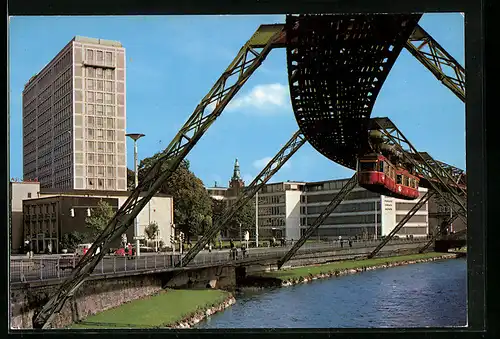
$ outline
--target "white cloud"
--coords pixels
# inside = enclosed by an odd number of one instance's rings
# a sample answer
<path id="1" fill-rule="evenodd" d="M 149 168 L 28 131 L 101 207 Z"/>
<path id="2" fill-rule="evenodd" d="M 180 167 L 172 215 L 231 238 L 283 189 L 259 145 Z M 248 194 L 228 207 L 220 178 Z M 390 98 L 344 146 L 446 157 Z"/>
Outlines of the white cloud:
<path id="1" fill-rule="evenodd" d="M 280 112 L 291 110 L 290 97 L 287 86 L 277 83 L 275 84 L 257 85 L 244 95 L 239 95 L 228 103 L 226 107 L 226 111 L 245 110 L 252 110 L 256 113 L 264 113 L 266 114 Z M 207 113 L 211 113 L 215 108 L 215 101 L 206 106 Z"/>
<path id="2" fill-rule="evenodd" d="M 259 170 L 262 170 L 272 159 L 272 157 L 264 157 L 264 158 L 256 160 L 253 162 L 253 166 Z M 284 168 L 289 168 L 291 167 L 291 163 L 292 162 L 288 161 L 281 167 Z"/>
<path id="3" fill-rule="evenodd" d="M 246 95 L 240 96 L 234 99 L 228 104 L 227 109 L 232 110 L 246 108 L 252 108 L 267 111 L 272 111 L 289 106 L 289 96 L 288 87 L 278 83 L 266 84 L 257 85 L 249 92 Z"/>

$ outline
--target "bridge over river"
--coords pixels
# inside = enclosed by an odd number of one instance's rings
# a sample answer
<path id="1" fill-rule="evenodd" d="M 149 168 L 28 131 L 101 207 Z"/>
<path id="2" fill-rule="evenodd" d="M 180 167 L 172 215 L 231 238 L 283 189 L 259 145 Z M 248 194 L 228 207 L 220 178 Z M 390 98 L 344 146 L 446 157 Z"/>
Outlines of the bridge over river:
<path id="1" fill-rule="evenodd" d="M 181 261 L 181 255 L 177 253 L 157 253 L 143 254 L 139 257 L 131 259 L 126 257 L 114 256 L 105 256 L 99 263 L 91 274 L 91 277 L 103 279 L 123 276 L 171 271 L 178 271 L 226 265 L 242 266 L 270 264 L 274 264 L 289 250 L 290 246 L 283 247 L 249 248 L 244 257 L 240 251 L 236 260 L 231 260 L 229 250 L 201 251 L 190 264 L 181 268 L 174 267 Z M 72 274 L 71 266 L 75 266 L 77 258 L 67 259 L 56 255 L 28 259 L 23 257 L 12 257 L 10 265 L 10 281 L 12 286 L 29 282 L 47 282 L 54 283 L 63 279 Z M 325 260 L 359 257 L 368 255 L 380 242 L 375 240 L 353 242 L 351 248 L 346 244 L 342 247 L 338 241 L 327 242 L 309 243 L 302 247 L 295 256 L 295 258 L 317 258 L 321 257 Z M 418 249 L 429 240 L 425 238 L 405 239 L 392 239 L 386 247 L 388 251 L 403 249 Z"/>

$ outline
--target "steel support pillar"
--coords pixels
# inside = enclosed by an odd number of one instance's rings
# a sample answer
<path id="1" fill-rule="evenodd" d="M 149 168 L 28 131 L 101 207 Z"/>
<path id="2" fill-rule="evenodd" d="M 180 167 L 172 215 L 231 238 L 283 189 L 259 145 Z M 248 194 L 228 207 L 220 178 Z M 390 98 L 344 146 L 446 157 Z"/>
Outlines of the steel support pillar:
<path id="1" fill-rule="evenodd" d="M 427 250 L 430 245 L 442 234 L 443 230 L 444 229 L 452 223 L 459 216 L 455 215 L 451 216 L 453 217 L 448 217 L 444 222 L 443 220 L 442 224 L 437 226 L 435 234 L 433 234 L 432 238 L 423 246 L 419 249 L 419 253 L 422 253 Z"/>
<path id="2" fill-rule="evenodd" d="M 300 131 L 297 131 L 275 156 L 256 177 L 249 186 L 245 187 L 242 193 L 235 202 L 226 209 L 220 219 L 214 221 L 213 226 L 206 231 L 202 237 L 188 252 L 184 257 L 181 264 L 175 266 L 185 266 L 191 262 L 195 257 L 204 247 L 229 221 L 233 217 L 235 213 L 248 203 L 263 186 L 288 160 L 306 141 L 304 137 Z"/>
<path id="3" fill-rule="evenodd" d="M 410 36 L 405 45 L 405 48 L 435 76 L 439 80 L 457 96 L 461 100 L 465 103 L 465 70 L 456 60 L 424 30 L 421 26 L 417 25 Z"/>
<path id="4" fill-rule="evenodd" d="M 369 259 L 374 257 L 386 244 L 390 241 L 413 216 L 434 194 L 434 192 L 429 190 L 426 194 L 421 197 L 417 204 L 415 204 L 400 222 L 396 226 L 372 252 L 367 256 Z"/>
<path id="5" fill-rule="evenodd" d="M 78 288 L 93 270 L 108 250 L 111 242 L 125 232 L 139 213 L 176 169 L 189 152 L 201 138 L 231 100 L 260 65 L 274 47 L 278 47 L 283 44 L 285 34 L 281 25 L 262 25 L 241 49 L 236 57 L 209 92 L 202 100 L 190 117 L 139 184 L 131 193 L 129 197 L 77 265 L 68 279 L 61 284 L 58 290 L 41 309 L 33 316 L 33 328 L 45 328 L 49 325 L 55 314 L 60 311 L 65 302 Z M 206 109 L 209 105 L 214 106 L 213 112 Z M 101 250 L 97 254 L 97 249 Z"/>
<path id="6" fill-rule="evenodd" d="M 376 129 L 382 132 L 385 137 L 397 148 L 408 162 L 413 166 L 415 171 L 432 187 L 443 199 L 447 201 L 451 198 L 452 203 L 450 207 L 456 208 L 455 203 L 458 207 L 456 213 L 466 216 L 466 205 L 459 195 L 462 195 L 466 200 L 466 191 L 457 183 L 457 179 L 452 177 L 450 173 L 442 168 L 438 162 L 431 162 L 419 153 L 407 139 L 388 118 L 371 118 L 372 129 Z M 408 150 L 404 149 L 401 143 L 407 144 Z M 449 193 L 449 197 L 445 194 L 443 192 Z"/>
<path id="7" fill-rule="evenodd" d="M 331 202 L 327 205 L 323 211 L 313 223 L 287 253 L 280 259 L 279 259 L 277 264 L 279 269 L 296 253 L 305 242 L 313 233 L 314 231 L 318 229 L 325 220 L 357 185 L 357 171 L 342 188 L 335 196 Z"/>

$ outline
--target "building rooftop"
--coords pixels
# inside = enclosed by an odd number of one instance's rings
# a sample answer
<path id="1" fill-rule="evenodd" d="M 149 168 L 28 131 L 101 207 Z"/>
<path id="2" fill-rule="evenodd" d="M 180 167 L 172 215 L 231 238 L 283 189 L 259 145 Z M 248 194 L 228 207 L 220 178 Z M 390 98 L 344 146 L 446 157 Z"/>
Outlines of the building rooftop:
<path id="1" fill-rule="evenodd" d="M 65 196 L 63 195 L 80 196 L 105 196 L 114 197 L 129 196 L 132 191 L 120 191 L 98 190 L 72 189 L 49 188 L 40 188 L 40 195 L 47 194 L 51 194 Z M 157 193 L 154 197 L 171 197 L 173 196 L 161 193 Z M 145 192 L 141 192 L 141 197 L 147 193 Z"/>
<path id="2" fill-rule="evenodd" d="M 75 36 L 72 40 L 72 41 L 76 41 L 86 43 L 98 44 L 103 45 L 117 47 L 123 47 L 123 46 L 120 41 L 109 40 L 97 38 L 93 38 L 81 36 Z"/>
<path id="3" fill-rule="evenodd" d="M 41 74 L 54 59 L 58 56 L 74 41 L 86 43 L 98 44 L 106 46 L 119 47 L 123 47 L 120 41 L 102 39 L 98 38 L 93 38 L 81 36 L 74 36 L 58 53 L 55 57 L 50 60 L 47 64 L 43 66 L 41 70 L 32 76 L 24 86 L 25 90 L 30 84 L 32 84 L 39 74 Z"/>

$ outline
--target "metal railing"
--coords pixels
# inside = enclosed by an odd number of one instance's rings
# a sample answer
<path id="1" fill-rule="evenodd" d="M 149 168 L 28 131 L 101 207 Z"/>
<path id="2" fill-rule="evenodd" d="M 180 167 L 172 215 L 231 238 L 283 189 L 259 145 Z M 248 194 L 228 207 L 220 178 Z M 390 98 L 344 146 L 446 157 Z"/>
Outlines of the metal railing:
<path id="1" fill-rule="evenodd" d="M 55 256 L 52 258 L 48 256 L 37 258 L 12 258 L 10 266 L 10 282 L 24 282 L 61 279 L 70 275 L 79 258 L 76 256 Z M 180 261 L 180 254 L 157 254 L 131 258 L 124 256 L 105 256 L 99 263 L 91 274 L 91 276 L 108 275 L 119 273 L 171 269 Z"/>
<path id="2" fill-rule="evenodd" d="M 78 260 L 78 256 L 64 256 L 54 255 L 35 258 L 12 257 L 10 265 L 10 283 L 17 283 L 56 280 L 60 280 L 70 275 Z M 160 253 L 144 254 L 139 257 L 105 256 L 94 269 L 90 276 L 101 276 L 117 274 L 145 272 L 149 271 L 176 270 L 175 266 L 181 259 L 180 253 Z M 203 249 L 187 267 L 214 265 L 238 261 L 280 258 L 288 251 L 293 244 L 289 243 L 284 246 L 251 248 L 243 252 L 239 247 L 234 258 L 230 249 L 208 251 Z M 317 253 L 343 249 L 370 248 L 379 244 L 381 240 L 364 240 L 352 241 L 352 248 L 346 240 L 342 246 L 339 240 L 334 241 L 312 242 L 304 244 L 298 251 L 296 255 Z M 427 237 L 410 239 L 403 238 L 390 240 L 389 244 L 394 245 L 398 244 L 427 242 Z"/>

